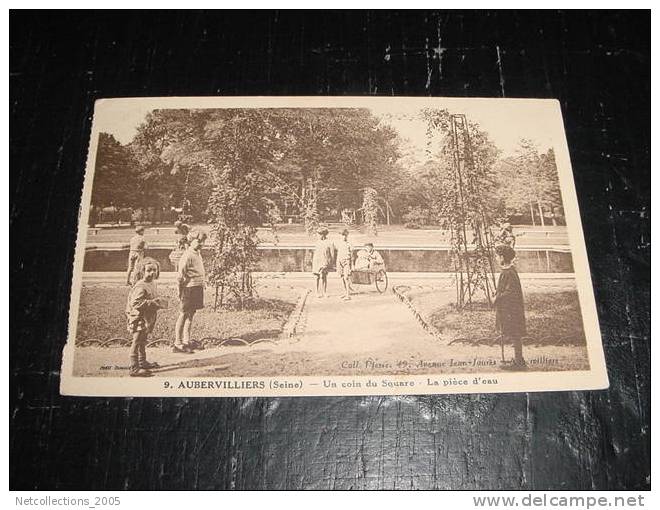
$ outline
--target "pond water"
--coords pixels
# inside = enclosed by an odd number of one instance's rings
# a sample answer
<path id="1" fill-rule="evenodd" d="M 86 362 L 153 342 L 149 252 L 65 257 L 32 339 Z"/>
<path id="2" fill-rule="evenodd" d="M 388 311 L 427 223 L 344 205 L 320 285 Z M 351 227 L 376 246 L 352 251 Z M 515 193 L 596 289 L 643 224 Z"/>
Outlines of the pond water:
<path id="1" fill-rule="evenodd" d="M 453 272 L 454 268 L 449 250 L 445 248 L 430 249 L 410 248 L 383 248 L 378 250 L 383 257 L 388 271 L 395 272 Z M 519 272 L 526 273 L 542 272 L 573 273 L 573 264 L 570 252 L 553 248 L 518 249 L 516 267 Z M 260 256 L 257 271 L 276 272 L 311 272 L 312 248 L 289 248 L 263 247 L 259 249 Z M 127 267 L 128 249 L 93 248 L 86 249 L 83 271 L 90 272 L 125 271 Z M 169 259 L 170 248 L 155 248 L 148 250 L 148 255 L 158 260 L 161 265 L 161 270 L 166 272 L 175 270 Z M 203 258 L 210 260 L 211 250 L 203 250 Z"/>

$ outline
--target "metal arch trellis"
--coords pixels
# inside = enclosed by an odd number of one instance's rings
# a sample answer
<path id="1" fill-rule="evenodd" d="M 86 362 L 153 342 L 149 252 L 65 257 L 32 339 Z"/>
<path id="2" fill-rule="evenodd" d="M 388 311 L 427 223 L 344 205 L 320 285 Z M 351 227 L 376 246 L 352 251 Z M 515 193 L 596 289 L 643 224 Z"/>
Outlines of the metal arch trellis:
<path id="1" fill-rule="evenodd" d="M 452 159 L 454 175 L 454 207 L 459 210 L 453 216 L 459 220 L 450 223 L 451 238 L 454 256 L 457 308 L 462 309 L 471 304 L 478 289 L 483 291 L 489 306 L 492 306 L 495 287 L 493 259 L 493 248 L 494 242 L 489 219 L 481 201 L 470 201 L 470 197 L 483 192 L 479 178 L 484 170 L 475 165 L 469 125 L 465 114 L 450 114 L 449 121 Z M 468 239 L 468 232 L 473 235 L 472 241 Z"/>

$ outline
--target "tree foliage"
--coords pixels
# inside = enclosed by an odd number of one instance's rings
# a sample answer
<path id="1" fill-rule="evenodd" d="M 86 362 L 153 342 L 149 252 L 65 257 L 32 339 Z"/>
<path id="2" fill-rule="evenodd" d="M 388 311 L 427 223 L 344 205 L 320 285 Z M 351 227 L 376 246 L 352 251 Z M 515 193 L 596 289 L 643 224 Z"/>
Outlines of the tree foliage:
<path id="1" fill-rule="evenodd" d="M 129 146 L 140 167 L 141 179 L 141 203 L 150 206 L 165 206 L 183 209 L 182 214 L 199 219 L 204 217 L 210 192 L 210 178 L 202 149 L 198 143 L 201 136 L 199 124 L 194 110 L 156 110 L 148 115 L 144 123 L 139 128 L 133 141 Z"/>
<path id="2" fill-rule="evenodd" d="M 158 199 L 184 203 L 203 204 L 215 237 L 215 253 L 211 279 L 241 299 L 250 296 L 252 291 L 249 275 L 256 262 L 256 227 L 271 224 L 280 217 L 282 199 L 295 203 L 308 230 L 315 230 L 320 219 L 319 208 L 338 194 L 354 194 L 359 201 L 363 188 L 384 189 L 389 185 L 378 177 L 394 171 L 398 156 L 395 131 L 379 122 L 367 109 L 244 109 L 154 111 L 140 128 L 132 146 L 144 174 L 144 180 L 158 185 Z"/>
<path id="3" fill-rule="evenodd" d="M 369 187 L 364 189 L 363 196 L 363 202 L 361 208 L 364 220 L 364 223 L 367 227 L 372 235 L 377 235 L 378 231 L 377 226 L 378 222 L 377 220 L 380 209 L 377 199 L 377 193 L 375 189 Z"/>
<path id="4" fill-rule="evenodd" d="M 372 188 L 385 194 L 392 184 L 387 178 L 395 173 L 398 156 L 397 134 L 389 126 L 381 124 L 367 109 L 315 109 L 293 110 L 285 109 L 272 112 L 271 121 L 275 127 L 277 139 L 282 141 L 280 159 L 274 162 L 271 169 L 276 181 L 284 183 L 278 190 L 297 202 L 308 231 L 316 230 L 322 206 L 338 208 L 339 204 L 359 206 L 364 188 Z"/>
<path id="5" fill-rule="evenodd" d="M 531 142 L 522 139 L 518 153 L 500 161 L 498 149 L 477 123 L 465 121 L 456 137 L 454 118 L 447 110 L 426 109 L 414 118 L 427 123 L 428 157 L 420 158 L 417 148 L 401 139 L 385 118 L 375 117 L 370 110 L 355 108 L 238 108 L 222 109 L 155 110 L 147 116 L 130 145 L 123 146 L 110 135 L 100 135 L 92 203 L 99 206 L 174 207 L 188 218 L 208 220 L 212 228 L 214 256 L 210 279 L 240 302 L 252 295 L 251 274 L 258 262 L 256 228 L 281 221 L 284 208 L 302 220 L 310 233 L 317 229 L 319 222 L 345 208 L 361 212 L 363 222 L 375 236 L 381 216 L 388 224 L 392 216 L 416 226 L 434 222 L 450 231 L 455 251 L 466 254 L 469 245 L 478 275 L 474 284 L 488 269 L 485 256 L 490 226 L 512 212 L 521 213 L 532 207 L 532 215 L 554 213 L 561 204 L 553 151 L 541 154 Z"/>
<path id="6" fill-rule="evenodd" d="M 139 180 L 139 174 L 136 170 L 136 166 L 130 151 L 116 140 L 113 135 L 100 132 L 99 136 L 92 193 L 92 204 L 97 207 L 122 207 L 134 204 L 138 198 L 137 193 L 137 184 Z"/>
<path id="7" fill-rule="evenodd" d="M 428 126 L 428 137 L 439 137 L 439 150 L 435 158 L 426 164 L 423 177 L 427 185 L 427 191 L 434 199 L 431 203 L 434 212 L 450 232 L 455 263 L 457 267 L 458 306 L 471 302 L 475 289 L 481 289 L 490 303 L 493 288 L 492 233 L 490 229 L 498 207 L 494 199 L 496 184 L 494 166 L 500 153 L 485 131 L 481 130 L 479 125 L 463 118 L 452 116 L 447 110 L 427 109 L 421 113 Z"/>
<path id="8" fill-rule="evenodd" d="M 545 217 L 550 216 L 554 222 L 562 204 L 557 170 L 554 153 L 552 147 L 545 153 L 540 153 L 537 146 L 530 140 L 522 139 L 516 152 L 513 156 L 503 159 L 498 163 L 499 199 L 504 205 L 507 215 L 529 215 L 533 223 L 537 217 L 541 225 L 545 225 Z"/>

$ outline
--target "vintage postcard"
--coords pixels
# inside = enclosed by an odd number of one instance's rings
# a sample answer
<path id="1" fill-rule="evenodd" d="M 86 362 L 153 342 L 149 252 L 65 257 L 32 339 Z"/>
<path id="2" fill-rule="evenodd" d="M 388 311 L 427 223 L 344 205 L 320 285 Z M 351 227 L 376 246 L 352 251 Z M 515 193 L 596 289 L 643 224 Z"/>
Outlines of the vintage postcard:
<path id="1" fill-rule="evenodd" d="M 63 353 L 61 392 L 66 395 L 131 396 L 272 396 L 420 394 L 547 391 L 607 388 L 608 380 L 575 189 L 559 103 L 554 100 L 463 98 L 349 97 L 111 98 L 96 102 L 81 209 L 70 308 L 69 338 Z"/>

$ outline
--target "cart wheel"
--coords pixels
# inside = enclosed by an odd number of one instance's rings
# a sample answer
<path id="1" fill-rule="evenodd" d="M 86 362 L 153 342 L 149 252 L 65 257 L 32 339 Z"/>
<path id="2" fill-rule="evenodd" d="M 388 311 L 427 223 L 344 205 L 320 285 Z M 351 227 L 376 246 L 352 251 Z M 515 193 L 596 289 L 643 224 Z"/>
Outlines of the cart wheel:
<path id="1" fill-rule="evenodd" d="M 376 274 L 375 283 L 376 287 L 379 293 L 384 293 L 388 286 L 388 280 L 387 273 L 382 269 Z"/>

